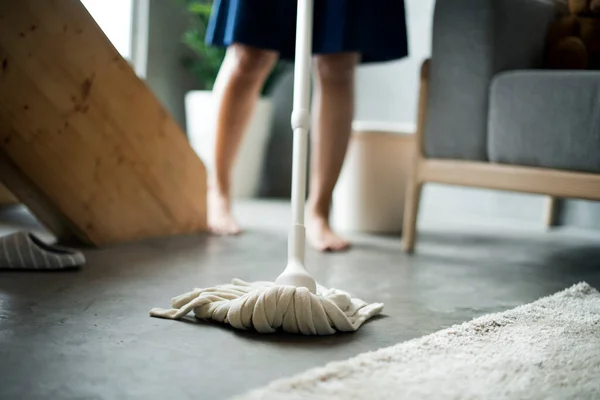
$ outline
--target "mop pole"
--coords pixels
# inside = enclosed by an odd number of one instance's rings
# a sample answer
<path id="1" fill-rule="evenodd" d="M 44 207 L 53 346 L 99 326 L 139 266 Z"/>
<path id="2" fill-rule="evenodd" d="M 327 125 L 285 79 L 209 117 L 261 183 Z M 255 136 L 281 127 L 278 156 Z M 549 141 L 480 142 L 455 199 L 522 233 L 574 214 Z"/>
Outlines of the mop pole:
<path id="1" fill-rule="evenodd" d="M 311 292 L 316 293 L 316 284 L 314 280 L 305 269 L 305 240 L 306 234 L 304 222 L 308 150 L 308 137 L 310 125 L 310 86 L 312 51 L 313 12 L 313 0 L 298 0 L 295 55 L 294 78 L 293 109 L 291 117 L 291 125 L 294 137 L 293 142 L 292 177 L 291 193 L 292 225 L 288 240 L 288 264 L 283 274 L 277 279 L 276 283 L 307 287 Z"/>
<path id="2" fill-rule="evenodd" d="M 291 123 L 294 134 L 293 151 L 292 184 L 291 193 L 293 230 L 290 240 L 290 258 L 294 259 L 304 265 L 305 257 L 305 232 L 304 221 L 308 148 L 308 134 L 310 126 L 310 112 L 309 107 L 310 83 L 312 28 L 312 13 L 313 9 L 312 0 L 299 0 L 298 8 L 295 62 L 293 108 Z"/>

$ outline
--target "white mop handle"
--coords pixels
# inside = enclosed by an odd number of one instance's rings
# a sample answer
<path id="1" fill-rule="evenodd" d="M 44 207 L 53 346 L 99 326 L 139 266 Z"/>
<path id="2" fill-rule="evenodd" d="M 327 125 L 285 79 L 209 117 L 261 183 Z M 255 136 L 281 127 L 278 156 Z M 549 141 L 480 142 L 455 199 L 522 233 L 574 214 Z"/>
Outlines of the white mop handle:
<path id="1" fill-rule="evenodd" d="M 312 42 L 313 20 L 313 0 L 298 0 L 298 8 L 296 34 L 295 65 L 293 108 L 293 115 L 300 111 L 306 111 L 306 123 L 309 123 L 309 117 L 310 75 L 312 56 Z M 292 127 L 295 128 L 303 127 L 309 129 L 308 125 L 295 126 L 294 122 L 303 123 L 302 118 L 297 118 L 292 117 Z"/>
<path id="2" fill-rule="evenodd" d="M 290 259 L 294 259 L 304 266 L 305 240 L 304 215 L 307 173 L 308 143 L 308 134 L 310 127 L 310 85 L 312 53 L 313 9 L 313 0 L 298 0 L 294 80 L 293 110 L 291 118 L 291 125 L 294 133 L 293 148 L 292 182 L 291 193 L 293 226 L 290 233 L 289 254 Z"/>

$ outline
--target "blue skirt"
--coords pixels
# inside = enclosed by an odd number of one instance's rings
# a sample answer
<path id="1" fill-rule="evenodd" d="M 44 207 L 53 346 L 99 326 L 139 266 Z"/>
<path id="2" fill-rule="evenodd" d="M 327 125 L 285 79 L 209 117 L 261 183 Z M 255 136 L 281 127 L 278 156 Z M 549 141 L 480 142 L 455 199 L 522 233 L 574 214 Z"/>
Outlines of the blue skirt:
<path id="1" fill-rule="evenodd" d="M 313 54 L 326 54 L 344 52 L 360 52 L 362 63 L 381 62 L 405 58 L 408 54 L 407 31 L 404 0 L 314 0 Z M 258 48 L 277 51 L 283 60 L 293 60 L 295 51 L 296 10 L 297 2 L 293 0 L 214 0 L 211 17 L 206 34 L 206 43 L 215 46 L 227 46 L 233 43 L 239 43 Z"/>

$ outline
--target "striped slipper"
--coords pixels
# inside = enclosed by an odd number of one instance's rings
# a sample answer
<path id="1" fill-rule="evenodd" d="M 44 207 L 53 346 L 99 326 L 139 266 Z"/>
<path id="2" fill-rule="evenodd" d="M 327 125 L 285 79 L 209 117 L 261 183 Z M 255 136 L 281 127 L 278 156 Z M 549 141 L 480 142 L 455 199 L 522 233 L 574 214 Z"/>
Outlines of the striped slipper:
<path id="1" fill-rule="evenodd" d="M 59 270 L 79 267 L 85 263 L 85 256 L 78 251 L 47 244 L 31 233 L 27 232 L 18 232 L 7 236 L 0 237 L 0 270 Z"/>

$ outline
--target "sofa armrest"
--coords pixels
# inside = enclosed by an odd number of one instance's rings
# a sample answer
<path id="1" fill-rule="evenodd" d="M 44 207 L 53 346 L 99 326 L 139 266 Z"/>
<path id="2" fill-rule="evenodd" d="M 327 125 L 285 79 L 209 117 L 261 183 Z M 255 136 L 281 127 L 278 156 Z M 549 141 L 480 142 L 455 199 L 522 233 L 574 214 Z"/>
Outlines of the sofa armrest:
<path id="1" fill-rule="evenodd" d="M 489 89 L 490 82 L 497 73 L 507 70 L 537 68 L 541 66 L 544 52 L 546 34 L 550 23 L 555 19 L 557 11 L 552 0 L 442 0 L 436 2 L 434 15 L 429 93 L 428 98 L 428 115 L 424 132 L 424 150 L 427 157 L 478 160 L 487 161 L 486 133 Z"/>
<path id="2" fill-rule="evenodd" d="M 501 73 L 494 80 L 491 87 L 490 101 L 488 146 L 491 161 L 500 163 L 552 168 L 566 170 L 600 173 L 600 71 L 534 71 L 530 70 Z"/>

